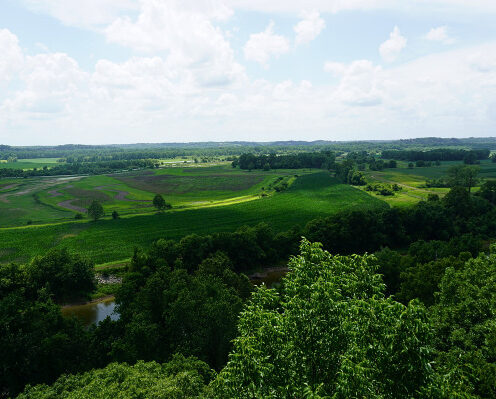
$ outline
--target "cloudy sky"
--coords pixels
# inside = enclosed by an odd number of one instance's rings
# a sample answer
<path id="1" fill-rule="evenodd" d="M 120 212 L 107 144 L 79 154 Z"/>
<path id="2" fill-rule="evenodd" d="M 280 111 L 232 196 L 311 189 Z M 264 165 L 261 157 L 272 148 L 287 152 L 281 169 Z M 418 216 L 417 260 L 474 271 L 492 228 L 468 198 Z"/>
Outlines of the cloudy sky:
<path id="1" fill-rule="evenodd" d="M 451 137 L 496 136 L 496 0 L 0 0 L 0 144 L 24 145 L 37 144 L 217 141 L 334 140 L 383 139 L 434 136 Z"/>

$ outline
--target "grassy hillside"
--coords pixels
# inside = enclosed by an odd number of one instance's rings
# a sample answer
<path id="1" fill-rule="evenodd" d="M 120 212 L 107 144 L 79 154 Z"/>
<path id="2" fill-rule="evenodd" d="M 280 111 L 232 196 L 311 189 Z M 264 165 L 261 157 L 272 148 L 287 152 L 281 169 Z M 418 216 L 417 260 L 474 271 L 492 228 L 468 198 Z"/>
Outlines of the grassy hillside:
<path id="1" fill-rule="evenodd" d="M 134 246 L 145 246 L 159 238 L 171 238 L 176 239 L 191 233 L 206 234 L 219 231 L 230 231 L 247 224 L 252 225 L 262 222 L 268 223 L 276 230 L 285 230 L 296 224 L 304 224 L 314 218 L 328 215 L 347 208 L 368 208 L 387 207 L 386 203 L 348 185 L 341 184 L 327 173 L 322 172 L 300 176 L 288 190 L 265 198 L 231 205 L 194 209 L 174 210 L 160 214 L 156 214 L 128 217 L 117 220 L 102 220 L 95 222 L 72 222 L 50 225 L 0 229 L 0 263 L 13 260 L 24 261 L 53 247 L 62 246 L 92 257 L 98 264 L 131 257 Z"/>

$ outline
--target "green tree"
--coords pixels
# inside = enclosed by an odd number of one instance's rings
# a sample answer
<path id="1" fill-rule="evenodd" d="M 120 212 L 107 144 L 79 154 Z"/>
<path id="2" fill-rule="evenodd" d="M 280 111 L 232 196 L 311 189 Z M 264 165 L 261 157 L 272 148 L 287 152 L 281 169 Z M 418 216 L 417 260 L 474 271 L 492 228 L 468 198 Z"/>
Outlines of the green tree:
<path id="1" fill-rule="evenodd" d="M 88 209 L 88 214 L 92 219 L 96 221 L 97 220 L 104 216 L 104 210 L 100 202 L 93 200 L 91 204 Z"/>
<path id="2" fill-rule="evenodd" d="M 448 381 L 457 386 L 463 393 L 463 398 L 496 398 L 496 247 L 492 245 L 490 256 L 483 254 L 475 259 L 468 260 L 462 268 L 449 267 L 441 281 L 439 299 L 432 312 L 432 323 L 436 328 L 436 345 L 438 353 L 437 365 Z"/>
<path id="3" fill-rule="evenodd" d="M 161 211 L 165 209 L 170 209 L 171 207 L 171 205 L 165 201 L 161 194 L 156 194 L 154 198 L 153 199 L 153 205 L 157 210 Z"/>
<path id="4" fill-rule="evenodd" d="M 65 248 L 63 249 L 53 249 L 49 251 L 43 256 L 36 257 L 30 262 L 23 267 L 26 275 L 26 283 L 28 288 L 35 292 L 45 289 L 48 294 L 53 296 L 53 299 L 57 302 L 62 302 L 67 300 L 80 299 L 86 297 L 95 289 L 94 276 L 94 264 L 76 254 L 72 254 Z"/>
<path id="5" fill-rule="evenodd" d="M 450 167 L 447 171 L 450 187 L 454 187 L 458 186 L 467 188 L 468 192 L 471 192 L 471 188 L 477 184 L 478 180 L 478 176 L 480 169 L 478 166 L 457 165 Z"/>
<path id="6" fill-rule="evenodd" d="M 215 398 L 300 398 L 304 397 L 363 398 L 408 398 L 420 396 L 420 392 L 429 386 L 432 376 L 430 348 L 430 327 L 423 307 L 413 303 L 406 306 L 384 297 L 381 276 L 376 273 L 370 256 L 332 256 L 319 248 L 319 244 L 312 244 L 304 240 L 301 246 L 301 255 L 292 259 L 289 264 L 291 271 L 283 282 L 283 288 L 280 292 L 264 287 L 257 289 L 241 315 L 238 325 L 239 335 L 234 342 L 234 349 L 226 366 L 213 384 Z"/>
<path id="7" fill-rule="evenodd" d="M 66 399 L 87 398 L 135 398 L 152 399 L 157 398 L 180 399 L 204 398 L 206 385 L 214 375 L 213 371 L 204 363 L 193 358 L 185 358 L 180 355 L 175 355 L 171 361 L 162 365 L 154 362 L 148 362 L 139 361 L 134 365 L 112 363 L 102 369 L 96 369 L 83 374 L 63 376 L 56 381 L 52 386 L 40 385 L 26 388 L 25 392 L 18 396 L 18 399 L 43 399 L 62 398 Z"/>
<path id="8" fill-rule="evenodd" d="M 115 209 L 112 213 L 112 217 L 114 220 L 119 219 L 119 214 Z"/>

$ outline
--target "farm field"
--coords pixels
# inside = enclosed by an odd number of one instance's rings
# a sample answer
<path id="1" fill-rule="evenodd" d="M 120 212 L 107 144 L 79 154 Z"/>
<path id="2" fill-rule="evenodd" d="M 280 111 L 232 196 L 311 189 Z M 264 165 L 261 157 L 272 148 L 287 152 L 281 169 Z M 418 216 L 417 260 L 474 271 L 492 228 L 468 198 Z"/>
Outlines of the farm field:
<path id="1" fill-rule="evenodd" d="M 461 162 L 452 161 L 444 162 L 439 166 L 407 168 L 407 162 L 398 162 L 398 168 L 394 169 L 387 169 L 380 171 L 366 171 L 364 173 L 368 181 L 374 183 L 380 183 L 397 184 L 401 186 L 402 190 L 396 193 L 395 196 L 387 197 L 372 193 L 371 195 L 382 199 L 392 206 L 406 206 L 411 205 L 421 200 L 426 200 L 429 194 L 437 194 L 441 197 L 450 190 L 447 188 L 429 188 L 425 187 L 426 179 L 440 178 L 446 175 L 449 168 L 455 165 L 459 165 L 464 164 Z M 480 170 L 479 177 L 483 180 L 487 180 L 496 179 L 496 164 L 488 160 L 483 160 L 479 166 Z M 364 186 L 359 189 L 365 190 Z M 472 191 L 477 191 L 477 187 Z"/>
<path id="2" fill-rule="evenodd" d="M 15 162 L 0 162 L 0 168 L 15 169 L 21 169 L 25 170 L 37 168 L 38 169 L 45 167 L 50 167 L 55 166 L 58 162 L 58 158 L 39 158 L 35 159 L 20 159 Z"/>
<path id="3" fill-rule="evenodd" d="M 58 222 L 73 219 L 76 213 L 84 213 L 93 200 L 100 201 L 108 215 L 116 211 L 122 216 L 136 214 L 153 213 L 152 200 L 155 194 L 160 193 L 176 209 L 207 207 L 248 201 L 273 193 L 275 185 L 282 180 L 289 182 L 293 177 L 295 172 L 282 170 L 249 172 L 234 169 L 229 166 L 191 166 L 176 168 L 171 167 L 151 170 L 142 170 L 124 173 L 107 175 L 61 177 L 40 177 L 24 179 L 6 179 L 0 181 L 0 227 L 7 227 Z M 309 173 L 308 170 L 299 172 L 300 174 Z"/>
<path id="4" fill-rule="evenodd" d="M 104 263 L 129 258 L 135 246 L 146 246 L 155 240 L 161 238 L 177 239 L 192 233 L 205 234 L 221 231 L 231 231 L 243 225 L 254 225 L 261 222 L 266 222 L 279 232 L 288 229 L 296 224 L 302 225 L 314 218 L 329 215 L 340 210 L 352 208 L 369 208 L 388 207 L 386 203 L 348 185 L 341 184 L 326 172 L 321 172 L 299 176 L 287 191 L 251 201 L 222 206 L 207 207 L 195 209 L 174 209 L 165 213 L 124 217 L 117 220 L 102 220 L 95 222 L 77 221 L 40 226 L 31 226 L 0 229 L 0 262 L 17 261 L 25 261 L 36 255 L 43 253 L 51 247 L 65 247 L 90 257 L 97 263 Z"/>

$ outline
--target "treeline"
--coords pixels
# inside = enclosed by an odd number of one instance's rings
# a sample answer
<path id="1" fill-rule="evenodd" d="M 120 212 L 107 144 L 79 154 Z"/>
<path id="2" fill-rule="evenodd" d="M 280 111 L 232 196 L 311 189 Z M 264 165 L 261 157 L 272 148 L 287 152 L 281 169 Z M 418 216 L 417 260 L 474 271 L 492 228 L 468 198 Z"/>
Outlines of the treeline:
<path id="1" fill-rule="evenodd" d="M 386 150 L 382 151 L 382 156 L 384 159 L 388 159 L 408 161 L 449 161 L 476 160 L 488 159 L 490 153 L 489 149 L 464 150 L 462 149 L 451 149 L 447 148 L 445 149 L 436 149 L 424 151 L 406 150 Z"/>
<path id="2" fill-rule="evenodd" d="M 309 152 L 293 154 L 285 154 L 279 155 L 272 153 L 269 155 L 258 155 L 251 153 L 247 153 L 243 154 L 232 162 L 232 166 L 247 170 L 258 169 L 263 169 L 267 170 L 274 169 L 288 169 L 311 168 L 332 169 L 335 164 L 335 153 L 328 151 L 323 152 Z"/>
<path id="3" fill-rule="evenodd" d="M 4 168 L 0 168 L 0 178 L 7 177 L 24 177 L 49 176 L 83 174 L 103 174 L 117 171 L 146 168 L 157 168 L 159 165 L 156 161 L 148 159 L 139 159 L 141 160 L 123 161 L 107 161 L 95 162 L 59 164 L 49 168 L 45 167 L 38 169 L 36 168 L 28 170 Z"/>

